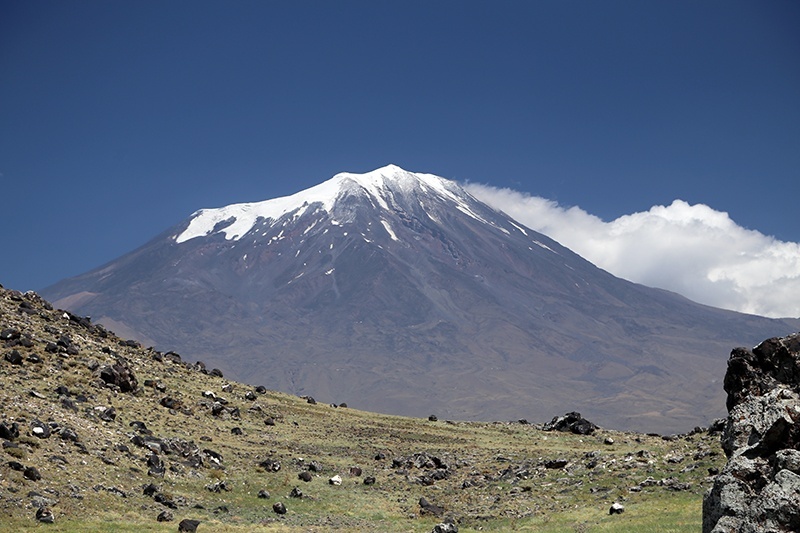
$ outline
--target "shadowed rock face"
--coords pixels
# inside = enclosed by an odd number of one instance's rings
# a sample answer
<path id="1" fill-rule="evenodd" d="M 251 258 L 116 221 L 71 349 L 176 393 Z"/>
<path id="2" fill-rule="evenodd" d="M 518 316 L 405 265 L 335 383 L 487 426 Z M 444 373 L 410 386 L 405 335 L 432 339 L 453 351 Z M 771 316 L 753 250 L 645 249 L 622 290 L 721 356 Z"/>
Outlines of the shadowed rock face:
<path id="1" fill-rule="evenodd" d="M 800 333 L 785 337 L 768 339 L 752 350 L 737 348 L 732 351 L 725 380 L 729 412 L 722 438 L 722 445 L 729 461 L 716 479 L 713 486 L 705 496 L 703 504 L 703 532 L 710 533 L 800 531 Z"/>
<path id="2" fill-rule="evenodd" d="M 395 167 L 372 172 L 366 185 L 363 175 L 342 179 L 338 196 L 316 201 L 307 190 L 300 194 L 309 200 L 262 217 L 253 214 L 259 206 L 202 211 L 140 248 L 96 270 L 59 283 L 41 292 L 55 304 L 164 351 L 175 350 L 187 359 L 204 361 L 228 377 L 299 395 L 311 395 L 323 403 L 342 403 L 373 411 L 422 417 L 434 412 L 442 418 L 482 420 L 549 420 L 554 414 L 577 410 L 601 426 L 664 433 L 681 432 L 722 416 L 725 399 L 718 384 L 730 346 L 753 345 L 765 338 L 797 331 L 798 321 L 768 319 L 701 306 L 672 293 L 629 283 L 594 266 L 561 245 L 477 201 L 455 183 L 405 172 Z"/>

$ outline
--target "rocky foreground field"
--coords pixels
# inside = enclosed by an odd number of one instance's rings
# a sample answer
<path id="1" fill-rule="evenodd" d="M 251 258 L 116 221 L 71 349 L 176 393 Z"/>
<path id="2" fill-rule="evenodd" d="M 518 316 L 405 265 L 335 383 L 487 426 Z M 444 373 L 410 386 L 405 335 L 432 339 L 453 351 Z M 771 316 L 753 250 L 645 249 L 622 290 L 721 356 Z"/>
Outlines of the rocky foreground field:
<path id="1" fill-rule="evenodd" d="M 0 290 L 0 531 L 99 531 L 203 531 L 699 531 L 702 521 L 701 500 L 726 460 L 720 446 L 721 423 L 677 436 L 645 435 L 598 428 L 574 412 L 544 425 L 533 421 L 466 422 L 398 417 L 317 403 L 310 397 L 295 397 L 228 380 L 217 370 L 123 340 L 87 319 L 56 309 L 33 293 Z"/>

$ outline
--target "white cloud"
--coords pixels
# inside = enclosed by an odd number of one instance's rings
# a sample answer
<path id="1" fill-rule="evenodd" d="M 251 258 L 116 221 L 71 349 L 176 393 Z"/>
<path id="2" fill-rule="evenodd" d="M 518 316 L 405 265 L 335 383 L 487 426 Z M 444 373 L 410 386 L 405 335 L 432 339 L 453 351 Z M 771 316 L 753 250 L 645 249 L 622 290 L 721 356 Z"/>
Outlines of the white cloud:
<path id="1" fill-rule="evenodd" d="M 606 222 L 578 207 L 563 208 L 553 201 L 507 189 L 500 189 L 480 184 L 469 184 L 465 187 L 477 198 L 502 211 L 531 228 L 551 237 L 600 267 L 620 277 L 636 282 L 677 292 L 695 301 L 717 307 L 772 317 L 800 317 L 800 244 L 782 241 L 739 226 L 724 212 L 717 211 L 703 204 L 692 205 L 678 199 L 668 206 L 654 206 L 649 211 L 634 213 Z"/>

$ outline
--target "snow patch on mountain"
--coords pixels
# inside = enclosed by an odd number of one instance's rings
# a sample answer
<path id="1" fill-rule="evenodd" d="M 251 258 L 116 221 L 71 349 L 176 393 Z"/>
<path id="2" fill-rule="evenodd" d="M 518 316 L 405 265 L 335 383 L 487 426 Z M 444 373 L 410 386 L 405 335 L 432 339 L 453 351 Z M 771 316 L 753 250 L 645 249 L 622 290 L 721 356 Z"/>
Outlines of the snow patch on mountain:
<path id="1" fill-rule="evenodd" d="M 220 208 L 199 210 L 193 214 L 188 227 L 174 238 L 176 243 L 182 243 L 194 238 L 222 232 L 227 240 L 237 240 L 249 232 L 260 221 L 265 225 L 270 225 L 288 214 L 292 214 L 292 218 L 298 218 L 313 208 L 313 212 L 324 211 L 330 214 L 339 199 L 348 194 L 366 194 L 376 207 L 388 211 L 394 210 L 396 197 L 414 195 L 417 190 L 427 195 L 434 195 L 454 203 L 457 209 L 480 222 L 489 223 L 470 208 L 468 201 L 472 197 L 455 182 L 430 174 L 409 172 L 395 165 L 389 165 L 363 174 L 341 173 L 318 185 L 292 195 L 254 203 L 234 204 Z M 305 231 L 317 224 L 318 220 Z M 342 222 L 331 222 L 338 225 Z"/>

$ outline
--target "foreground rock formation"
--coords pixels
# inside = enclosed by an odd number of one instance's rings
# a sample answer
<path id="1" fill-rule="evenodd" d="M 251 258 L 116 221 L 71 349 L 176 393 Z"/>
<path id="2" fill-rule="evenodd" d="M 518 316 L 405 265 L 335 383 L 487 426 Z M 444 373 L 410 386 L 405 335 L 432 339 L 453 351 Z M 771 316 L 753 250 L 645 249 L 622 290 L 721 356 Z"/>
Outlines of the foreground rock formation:
<path id="1" fill-rule="evenodd" d="M 753 349 L 737 348 L 732 351 L 724 381 L 729 414 L 722 437 L 722 446 L 729 460 L 703 500 L 703 533 L 747 533 L 800 531 L 800 333 L 788 337 L 768 339 Z"/>

